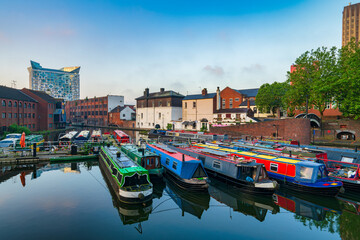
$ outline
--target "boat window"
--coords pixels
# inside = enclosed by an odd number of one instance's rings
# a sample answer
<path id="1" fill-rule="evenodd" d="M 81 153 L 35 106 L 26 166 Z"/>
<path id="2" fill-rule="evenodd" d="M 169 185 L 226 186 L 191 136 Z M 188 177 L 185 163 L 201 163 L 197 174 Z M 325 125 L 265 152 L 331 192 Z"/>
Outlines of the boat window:
<path id="1" fill-rule="evenodd" d="M 158 157 L 155 158 L 156 162 L 156 166 L 158 167 L 161 167 L 161 165 L 160 161 Z"/>
<path id="2" fill-rule="evenodd" d="M 116 168 L 112 168 L 112 173 L 115 177 L 116 176 L 118 172 Z"/>
<path id="3" fill-rule="evenodd" d="M 141 175 L 140 177 L 138 173 L 137 173 L 130 177 L 126 176 L 125 179 L 125 181 L 123 187 L 133 186 L 137 185 L 148 184 L 147 175 Z"/>
<path id="4" fill-rule="evenodd" d="M 254 181 L 256 177 L 256 172 L 254 168 L 246 166 L 241 166 L 243 167 L 239 167 L 239 177 L 241 180 L 252 181 L 250 180 Z"/>
<path id="5" fill-rule="evenodd" d="M 151 165 L 155 164 L 154 163 L 154 158 L 151 158 Z"/>
<path id="6" fill-rule="evenodd" d="M 274 172 L 277 172 L 278 170 L 278 164 L 272 163 L 270 163 L 270 170 Z"/>
<path id="7" fill-rule="evenodd" d="M 151 160 L 147 159 L 147 165 L 150 165 L 150 161 Z"/>
<path id="8" fill-rule="evenodd" d="M 176 171 L 177 167 L 177 162 L 174 161 L 172 166 L 174 170 L 175 169 Z"/>
<path id="9" fill-rule="evenodd" d="M 268 179 L 267 171 L 266 170 L 264 166 L 263 166 L 259 168 L 260 173 L 259 174 L 258 181 L 262 181 L 263 180 Z"/>
<path id="10" fill-rule="evenodd" d="M 117 174 L 117 178 L 119 182 L 120 183 L 121 183 L 122 177 L 123 176 L 119 173 Z"/>
<path id="11" fill-rule="evenodd" d="M 196 178 L 207 177 L 207 176 L 205 172 L 201 166 L 202 165 L 198 165 L 198 166 L 192 177 L 192 178 Z"/>
<path id="12" fill-rule="evenodd" d="M 169 161 L 170 162 L 169 158 L 166 158 L 166 165 L 169 165 Z"/>
<path id="13" fill-rule="evenodd" d="M 221 167 L 221 162 L 217 161 L 213 161 L 213 167 L 216 168 L 220 169 Z"/>
<path id="14" fill-rule="evenodd" d="M 305 179 L 311 179 L 312 177 L 313 172 L 313 168 L 307 167 L 300 167 L 300 178 Z"/>

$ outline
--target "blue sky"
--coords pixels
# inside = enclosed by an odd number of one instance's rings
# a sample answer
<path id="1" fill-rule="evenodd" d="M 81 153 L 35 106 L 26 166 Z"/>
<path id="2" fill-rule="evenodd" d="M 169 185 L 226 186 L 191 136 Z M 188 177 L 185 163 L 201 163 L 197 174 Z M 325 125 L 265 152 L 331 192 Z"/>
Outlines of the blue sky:
<path id="1" fill-rule="evenodd" d="M 163 87 L 177 91 L 185 95 L 199 93 L 204 86 L 212 93 L 218 85 L 222 88 L 228 86 L 239 89 L 260 87 L 263 83 L 281 82 L 286 80 L 286 73 L 297 57 L 304 52 L 322 46 L 341 46 L 342 10 L 350 1 L 338 0 L 264 1 L 238 1 L 136 0 L 98 1 L 94 0 L 74 1 L 0 0 L 0 84 L 10 86 L 12 80 L 16 80 L 18 88 L 29 87 L 28 68 L 31 60 L 39 62 L 43 67 L 56 69 L 66 66 L 81 66 L 81 98 L 114 94 L 124 95 L 127 103 L 135 103 L 134 98 L 141 95 L 145 87 L 149 87 L 151 92 Z"/>

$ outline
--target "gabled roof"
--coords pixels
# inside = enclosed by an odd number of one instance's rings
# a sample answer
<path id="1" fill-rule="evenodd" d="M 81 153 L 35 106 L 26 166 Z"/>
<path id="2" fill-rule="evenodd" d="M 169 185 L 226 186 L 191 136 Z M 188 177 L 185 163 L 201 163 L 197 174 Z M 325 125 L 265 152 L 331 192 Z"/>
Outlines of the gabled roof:
<path id="1" fill-rule="evenodd" d="M 216 93 L 211 93 L 204 95 L 200 94 L 194 95 L 190 95 L 184 96 L 186 97 L 182 100 L 192 100 L 203 99 L 207 99 L 214 98 L 216 95 Z"/>
<path id="2" fill-rule="evenodd" d="M 4 86 L 0 86 L 0 98 L 17 100 L 24 101 L 37 102 L 37 101 L 24 93 L 17 89 Z"/>
<path id="3" fill-rule="evenodd" d="M 44 91 L 40 91 L 28 89 L 25 90 L 27 90 L 46 101 L 50 103 L 54 103 L 55 104 L 57 102 L 62 101 L 62 99 L 57 99 L 49 95 L 45 92 Z"/>
<path id="4" fill-rule="evenodd" d="M 185 97 L 181 94 L 171 90 L 167 91 L 159 92 L 149 93 L 149 96 L 144 96 L 144 95 L 137 98 L 136 99 L 136 100 L 149 99 L 159 98 L 172 97 L 181 98 Z"/>
<path id="5" fill-rule="evenodd" d="M 247 106 L 247 102 L 249 101 L 246 100 L 242 102 L 239 106 Z M 256 100 L 250 100 L 250 106 L 256 106 L 255 101 Z"/>
<path id="6" fill-rule="evenodd" d="M 257 94 L 259 90 L 259 88 L 253 88 L 255 89 L 250 89 L 234 90 L 242 94 L 247 96 L 248 97 L 256 97 Z"/>
<path id="7" fill-rule="evenodd" d="M 133 111 L 135 112 L 136 111 L 129 106 L 130 105 L 126 105 L 122 107 L 120 106 L 118 106 L 111 110 L 110 113 L 115 113 L 120 112 L 125 109 L 128 108 L 129 108 Z"/>

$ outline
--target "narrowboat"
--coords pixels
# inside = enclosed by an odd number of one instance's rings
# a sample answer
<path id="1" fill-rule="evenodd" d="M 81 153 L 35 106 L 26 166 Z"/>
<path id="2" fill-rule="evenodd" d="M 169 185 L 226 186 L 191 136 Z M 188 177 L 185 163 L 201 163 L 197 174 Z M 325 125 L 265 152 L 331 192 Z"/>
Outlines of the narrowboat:
<path id="1" fill-rule="evenodd" d="M 80 132 L 74 139 L 75 142 L 78 143 L 83 143 L 88 141 L 90 136 L 90 131 L 88 130 L 84 130 Z"/>
<path id="2" fill-rule="evenodd" d="M 272 178 L 285 185 L 293 190 L 320 195 L 335 196 L 342 190 L 342 182 L 329 180 L 328 173 L 324 164 L 308 161 L 261 154 L 252 152 L 242 151 L 206 145 L 204 144 L 196 144 L 194 145 L 200 148 L 207 148 L 230 153 L 231 156 L 240 160 L 252 160 L 258 163 L 264 164 L 270 178 Z"/>
<path id="3" fill-rule="evenodd" d="M 195 193 L 190 191 L 186 191 L 185 189 L 179 187 L 172 179 L 164 178 L 166 184 L 165 191 L 182 211 L 182 216 L 184 216 L 186 212 L 200 219 L 204 211 L 205 211 L 209 208 L 210 196 L 207 192 L 199 192 Z"/>
<path id="4" fill-rule="evenodd" d="M 59 138 L 59 145 L 70 145 L 71 143 L 71 141 L 73 141 L 78 132 L 76 131 L 71 131 L 67 133 L 60 137 Z"/>
<path id="5" fill-rule="evenodd" d="M 163 173 L 164 169 L 161 165 L 160 157 L 156 154 L 146 149 L 141 148 L 133 144 L 126 144 L 121 146 L 121 151 L 125 153 L 127 156 L 147 170 L 149 171 L 150 177 L 153 176 L 161 177 Z"/>
<path id="6" fill-rule="evenodd" d="M 239 188 L 235 186 L 229 185 L 215 178 L 211 178 L 209 185 L 209 193 L 211 197 L 217 201 L 226 205 L 233 209 L 234 211 L 242 213 L 248 216 L 252 216 L 261 222 L 264 221 L 268 211 L 269 211 L 273 214 L 280 212 L 279 206 L 274 203 L 271 196 L 267 195 L 266 196 L 250 194 L 244 192 L 242 188 Z"/>
<path id="7" fill-rule="evenodd" d="M 265 168 L 264 164 L 255 162 L 256 161 L 235 158 L 228 153 L 216 150 L 185 145 L 180 145 L 179 147 L 171 146 L 168 147 L 179 152 L 201 160 L 208 174 L 224 181 L 237 185 L 247 192 L 257 194 L 273 194 L 277 186 L 277 182 L 269 179 L 267 172 Z"/>
<path id="8" fill-rule="evenodd" d="M 356 192 L 359 193 L 360 191 L 360 164 L 356 163 L 351 163 L 332 160 L 326 159 L 321 159 L 317 158 L 316 162 L 325 164 L 328 174 L 329 178 L 335 180 L 340 181 L 343 183 L 346 193 Z"/>
<path id="9" fill-rule="evenodd" d="M 98 142 L 102 140 L 102 136 L 100 128 L 99 130 L 93 130 L 93 131 L 90 137 L 91 142 Z"/>
<path id="10" fill-rule="evenodd" d="M 113 186 L 118 194 L 121 201 L 131 204 L 134 204 L 146 202 L 152 199 L 153 186 L 150 181 L 149 175 L 147 170 L 143 168 L 131 160 L 116 147 L 110 146 L 112 147 L 101 147 L 100 154 L 100 163 L 103 167 L 105 172 L 111 180 Z"/>
<path id="11" fill-rule="evenodd" d="M 114 138 L 118 144 L 127 143 L 131 142 L 130 141 L 130 137 L 127 134 L 120 130 L 114 130 L 114 133 L 113 134 Z"/>
<path id="12" fill-rule="evenodd" d="M 25 144 L 26 144 L 25 148 L 29 148 L 31 149 L 33 148 L 33 144 L 36 143 L 37 147 L 38 152 L 39 151 L 38 147 L 42 146 L 45 140 L 44 139 L 42 135 L 29 135 L 25 136 Z M 16 148 L 20 149 L 21 148 L 20 143 L 20 139 L 17 139 L 16 142 Z"/>
<path id="13" fill-rule="evenodd" d="M 173 150 L 163 144 L 147 144 L 147 149 L 160 156 L 161 163 L 164 168 L 164 173 L 174 180 L 175 180 L 178 185 L 183 188 L 192 191 L 207 191 L 208 185 L 207 180 L 208 176 L 203 166 L 203 163 L 199 160 L 181 153 Z"/>

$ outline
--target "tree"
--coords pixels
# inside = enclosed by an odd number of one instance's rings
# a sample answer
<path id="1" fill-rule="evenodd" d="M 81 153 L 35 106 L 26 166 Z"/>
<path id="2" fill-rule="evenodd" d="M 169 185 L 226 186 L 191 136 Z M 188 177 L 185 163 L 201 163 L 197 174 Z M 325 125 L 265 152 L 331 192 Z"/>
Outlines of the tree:
<path id="1" fill-rule="evenodd" d="M 335 100 L 338 104 L 339 110 L 347 117 L 351 117 L 355 119 L 360 119 L 360 44 L 356 43 L 353 38 L 349 43 L 340 50 L 339 67 L 339 78 L 334 82 L 333 86 L 335 93 Z"/>
<path id="2" fill-rule="evenodd" d="M 259 90 L 255 101 L 256 105 L 259 109 L 262 112 L 266 112 L 270 109 L 273 113 L 278 110 L 287 108 L 286 107 L 286 102 L 284 101 L 284 97 L 289 88 L 289 86 L 288 82 L 278 83 L 279 82 L 275 82 L 271 84 L 266 83 L 262 85 Z"/>
<path id="3" fill-rule="evenodd" d="M 309 107 L 313 107 L 319 111 L 321 120 L 323 118 L 323 114 L 328 104 L 333 103 L 334 90 L 333 85 L 339 77 L 338 70 L 338 52 L 335 46 L 328 50 L 326 47 L 322 47 L 315 50 L 307 51 L 297 58 L 295 62 L 296 70 L 291 73 L 288 73 L 288 80 L 290 84 L 290 88 L 287 93 L 286 100 L 288 106 L 296 107 L 304 109 L 304 105 L 306 113 Z"/>

